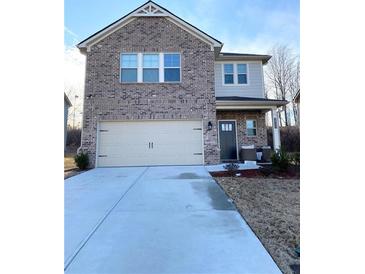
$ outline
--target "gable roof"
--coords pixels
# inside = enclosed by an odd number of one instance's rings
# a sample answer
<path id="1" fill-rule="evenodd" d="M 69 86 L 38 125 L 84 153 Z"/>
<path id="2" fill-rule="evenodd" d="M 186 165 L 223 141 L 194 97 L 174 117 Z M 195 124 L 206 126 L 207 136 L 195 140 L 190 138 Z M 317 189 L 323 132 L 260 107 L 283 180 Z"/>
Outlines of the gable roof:
<path id="1" fill-rule="evenodd" d="M 64 95 L 64 103 L 65 101 L 68 106 L 72 106 L 72 105 L 69 99 L 66 94 L 65 92 Z"/>
<path id="2" fill-rule="evenodd" d="M 201 40 L 211 45 L 212 49 L 215 48 L 221 48 L 223 45 L 223 43 L 216 39 L 194 26 L 159 5 L 152 1 L 149 1 L 134 10 L 111 24 L 80 42 L 77 46 L 80 50 L 88 50 L 91 46 L 122 27 L 129 23 L 138 17 L 165 17 L 170 21 Z"/>

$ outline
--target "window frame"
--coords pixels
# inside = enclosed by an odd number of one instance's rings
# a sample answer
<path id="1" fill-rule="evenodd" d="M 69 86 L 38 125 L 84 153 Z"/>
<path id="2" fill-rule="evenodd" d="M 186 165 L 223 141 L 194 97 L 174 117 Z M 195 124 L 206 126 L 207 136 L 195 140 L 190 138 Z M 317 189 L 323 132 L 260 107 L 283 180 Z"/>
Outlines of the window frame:
<path id="1" fill-rule="evenodd" d="M 182 81 L 182 53 L 180 52 L 120 52 L 119 69 L 119 83 L 122 84 L 180 84 Z M 145 55 L 151 54 L 158 55 L 159 57 L 159 63 L 158 72 L 159 78 L 157 82 L 144 82 L 143 79 L 143 55 L 147 54 Z M 122 55 L 130 55 L 128 54 L 133 54 L 137 55 L 137 82 L 122 82 Z M 166 82 L 164 78 L 165 73 L 164 72 L 165 68 L 164 63 L 164 55 L 166 54 L 175 54 L 179 55 L 179 57 L 180 67 L 167 67 L 174 69 L 179 68 L 180 77 L 180 81 L 168 81 Z"/>
<path id="2" fill-rule="evenodd" d="M 125 84 L 133 84 L 138 83 L 138 76 L 139 58 L 138 53 L 134 52 L 122 52 L 121 54 L 120 52 L 119 69 L 119 79 L 120 83 Z M 122 79 L 122 68 L 123 70 L 122 63 L 122 55 L 136 55 L 137 59 L 137 64 L 136 69 L 135 67 L 137 74 L 137 80 L 134 82 L 123 82 Z M 124 68 L 127 69 L 133 69 L 135 68 Z"/>
<path id="3" fill-rule="evenodd" d="M 237 68 L 237 85 L 247 85 L 248 83 L 248 65 L 245 63 L 238 63 L 236 64 Z M 246 73 L 239 73 L 238 70 L 238 66 L 241 65 L 245 65 L 246 67 Z M 239 83 L 238 80 L 239 79 L 238 76 L 241 75 L 246 75 L 246 83 Z"/>
<path id="4" fill-rule="evenodd" d="M 141 78 L 142 82 L 140 82 L 146 84 L 161 83 L 160 74 L 161 61 L 160 54 L 159 52 L 144 52 L 140 54 L 142 55 L 141 62 L 142 60 L 141 67 L 141 71 L 142 73 Z M 144 69 L 157 69 L 158 72 L 157 75 L 158 78 L 156 82 L 145 82 L 144 79 Z M 157 67 L 145 67 L 144 64 L 144 56 L 147 55 L 157 55 L 158 65 Z M 138 79 L 138 74 L 137 77 Z"/>
<path id="5" fill-rule="evenodd" d="M 223 62 L 221 63 L 222 77 L 222 86 L 248 86 L 250 83 L 250 79 L 249 74 L 250 76 L 249 69 L 250 65 L 249 67 L 250 62 L 230 61 L 232 62 Z M 225 83 L 225 78 L 224 65 L 226 64 L 233 64 L 233 84 Z M 242 64 L 246 65 L 246 71 L 247 83 L 238 83 L 238 74 L 245 74 L 243 73 L 238 73 L 238 70 L 237 65 L 240 65 L 238 64 Z"/>
<path id="6" fill-rule="evenodd" d="M 245 120 L 246 134 L 247 137 L 257 137 L 257 119 L 254 119 L 250 118 Z M 248 128 L 248 124 L 247 121 L 254 121 L 255 127 L 251 128 Z M 248 133 L 248 129 L 254 129 L 255 131 L 255 135 L 249 135 Z"/>
<path id="7" fill-rule="evenodd" d="M 164 76 L 164 82 L 162 83 L 181 83 L 182 79 L 182 72 L 181 65 L 182 67 L 181 58 L 181 53 L 175 52 L 164 52 L 162 53 L 163 57 L 163 61 L 162 68 L 163 69 L 162 73 Z M 171 54 L 179 55 L 179 62 L 180 66 L 179 67 L 165 67 L 164 61 L 165 55 L 166 54 Z M 179 68 L 179 81 L 170 81 L 166 82 L 165 79 L 165 70 L 166 68 L 169 69 L 174 69 Z"/>
<path id="8" fill-rule="evenodd" d="M 223 76 L 223 84 L 226 85 L 234 85 L 235 83 L 235 64 L 233 63 L 224 63 L 222 64 Z M 225 80 L 225 76 L 228 75 L 232 75 L 233 81 L 233 83 L 226 83 Z M 232 71 L 233 69 L 232 73 L 225 73 L 225 65 L 232 65 Z"/>

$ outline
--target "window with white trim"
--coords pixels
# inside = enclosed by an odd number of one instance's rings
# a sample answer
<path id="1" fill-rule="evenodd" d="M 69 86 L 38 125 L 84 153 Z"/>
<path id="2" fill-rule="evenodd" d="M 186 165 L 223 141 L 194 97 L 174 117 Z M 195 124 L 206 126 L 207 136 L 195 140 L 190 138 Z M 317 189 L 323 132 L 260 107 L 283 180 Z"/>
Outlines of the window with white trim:
<path id="1" fill-rule="evenodd" d="M 151 82 L 159 82 L 159 54 L 143 54 L 143 81 L 144 83 Z"/>
<path id="2" fill-rule="evenodd" d="M 159 53 L 120 53 L 120 82 L 123 83 L 181 83 L 181 57 L 180 53 Z"/>
<path id="3" fill-rule="evenodd" d="M 256 122 L 256 120 L 248 119 L 250 120 L 246 120 L 246 132 L 247 136 L 256 136 L 257 127 Z"/>
<path id="4" fill-rule="evenodd" d="M 172 53 L 174 54 L 166 53 L 164 55 L 164 81 L 167 82 L 180 82 L 180 54 Z"/>
<path id="5" fill-rule="evenodd" d="M 247 85 L 248 83 L 248 64 L 246 63 L 242 63 L 235 62 L 231 63 L 224 63 L 222 64 L 223 76 L 223 85 Z"/>
<path id="6" fill-rule="evenodd" d="M 121 54 L 120 63 L 120 72 L 121 78 L 120 76 L 121 82 L 127 83 L 126 82 L 132 83 L 133 82 L 137 82 L 137 69 L 138 67 L 137 54 Z"/>
<path id="7" fill-rule="evenodd" d="M 224 83 L 227 84 L 234 84 L 234 69 L 233 64 L 224 64 Z"/>
<path id="8" fill-rule="evenodd" d="M 237 80 L 238 84 L 247 84 L 247 64 L 237 64 Z"/>

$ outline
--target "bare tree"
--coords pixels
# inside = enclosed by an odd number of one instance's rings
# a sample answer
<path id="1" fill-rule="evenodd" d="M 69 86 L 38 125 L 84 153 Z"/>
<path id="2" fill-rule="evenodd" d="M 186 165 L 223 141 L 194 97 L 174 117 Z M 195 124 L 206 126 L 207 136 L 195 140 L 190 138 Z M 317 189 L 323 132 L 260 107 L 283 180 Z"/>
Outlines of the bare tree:
<path id="1" fill-rule="evenodd" d="M 294 65 L 295 65 L 294 68 L 293 75 L 290 81 L 289 88 L 290 99 L 292 102 L 293 115 L 294 117 L 295 125 L 298 125 L 298 110 L 297 106 L 293 101 L 294 98 L 300 88 L 300 64 L 299 60 L 297 60 Z"/>
<path id="2" fill-rule="evenodd" d="M 67 87 L 69 88 L 65 88 L 65 92 L 72 104 L 72 106 L 69 111 L 68 115 L 68 119 L 70 127 L 74 129 L 80 127 L 81 116 L 82 106 L 82 99 L 80 99 L 78 94 L 80 93 L 78 89 L 71 87 Z"/>
<path id="3" fill-rule="evenodd" d="M 268 87 L 273 95 L 275 99 L 286 100 L 291 100 L 295 93 L 293 93 L 297 86 L 299 86 L 299 62 L 297 61 L 297 57 L 293 55 L 292 50 L 288 46 L 282 45 L 277 45 L 272 48 L 271 53 L 272 57 L 269 62 L 266 72 L 266 76 Z M 283 106 L 284 117 L 280 111 L 279 114 L 279 120 L 284 123 L 285 126 L 289 125 L 289 113 L 287 107 Z"/>

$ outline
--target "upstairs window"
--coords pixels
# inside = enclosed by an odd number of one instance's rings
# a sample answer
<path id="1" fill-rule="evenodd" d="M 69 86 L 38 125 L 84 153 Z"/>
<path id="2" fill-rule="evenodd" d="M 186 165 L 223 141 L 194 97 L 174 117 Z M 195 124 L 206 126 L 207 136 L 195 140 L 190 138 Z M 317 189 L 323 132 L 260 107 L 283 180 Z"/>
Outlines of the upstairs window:
<path id="1" fill-rule="evenodd" d="M 256 124 L 256 120 L 246 120 L 246 130 L 247 136 L 256 136 L 256 129 L 257 131 Z"/>
<path id="2" fill-rule="evenodd" d="M 234 63 L 227 63 L 222 65 L 223 74 L 222 78 L 224 79 L 222 81 L 223 85 L 247 85 L 248 83 L 248 64 L 246 63 L 232 62 Z"/>
<path id="3" fill-rule="evenodd" d="M 247 84 L 247 64 L 237 64 L 237 78 L 238 84 Z"/>
<path id="4" fill-rule="evenodd" d="M 164 56 L 164 81 L 167 82 L 180 82 L 180 54 L 169 54 L 165 53 Z"/>
<path id="5" fill-rule="evenodd" d="M 181 57 L 180 53 L 163 53 L 161 52 L 145 53 L 138 52 L 140 53 L 120 53 L 120 83 L 127 83 L 180 83 L 181 81 Z"/>
<path id="6" fill-rule="evenodd" d="M 143 57 L 143 82 L 159 82 L 159 55 L 157 54 L 144 54 Z"/>
<path id="7" fill-rule="evenodd" d="M 138 65 L 137 58 L 137 54 L 121 54 L 121 78 L 121 82 L 129 82 L 129 83 L 133 82 L 137 82 L 137 69 Z"/>
<path id="8" fill-rule="evenodd" d="M 224 64 L 224 83 L 227 84 L 234 84 L 234 73 L 233 64 Z"/>

